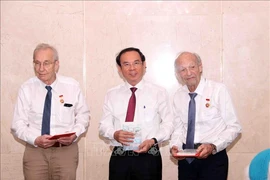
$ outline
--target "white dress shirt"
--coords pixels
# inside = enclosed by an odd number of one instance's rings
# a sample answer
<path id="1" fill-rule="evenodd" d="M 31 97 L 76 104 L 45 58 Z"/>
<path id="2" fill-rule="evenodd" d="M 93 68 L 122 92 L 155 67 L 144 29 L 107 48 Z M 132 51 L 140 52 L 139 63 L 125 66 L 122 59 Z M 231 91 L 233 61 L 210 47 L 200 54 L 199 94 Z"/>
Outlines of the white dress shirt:
<path id="1" fill-rule="evenodd" d="M 135 86 L 137 89 L 135 93 L 136 97 L 136 106 L 134 120 L 133 122 L 125 122 L 126 114 L 129 100 L 132 93 L 130 89 L 132 86 L 127 83 L 117 86 L 109 90 L 106 95 L 104 104 L 103 109 L 103 115 L 99 125 L 99 131 L 101 135 L 110 140 L 111 146 L 123 146 L 114 139 L 114 133 L 118 130 L 122 130 L 124 125 L 129 124 L 135 124 L 141 127 L 141 134 L 142 142 L 147 139 L 156 138 L 158 142 L 161 142 L 169 139 L 173 129 L 173 117 L 172 115 L 167 91 L 163 88 L 143 80 Z"/>
<path id="2" fill-rule="evenodd" d="M 196 107 L 195 132 L 194 143 L 211 143 L 217 146 L 217 152 L 218 152 L 224 149 L 234 141 L 241 131 L 241 127 L 239 123 L 229 94 L 224 84 L 218 83 L 213 81 L 207 80 L 202 77 L 201 76 L 201 80 L 195 92 L 198 95 L 195 97 Z M 174 96 L 173 101 L 174 125 L 175 128 L 171 138 L 170 146 L 176 145 L 181 150 L 183 143 L 186 143 L 186 138 L 188 126 L 188 109 L 190 98 L 188 89 L 186 85 L 178 89 Z"/>
<path id="3" fill-rule="evenodd" d="M 57 75 L 56 80 L 51 84 L 52 90 L 51 115 L 50 130 L 51 135 L 60 134 L 70 132 L 75 132 L 78 137 L 85 132 L 89 125 L 90 113 L 84 97 L 80 89 L 79 83 L 75 80 L 71 78 Z M 42 119 L 45 99 L 47 92 L 46 85 L 35 76 L 24 83 L 19 90 L 17 102 L 15 106 L 14 116 L 11 128 L 13 134 L 20 139 L 32 145 L 33 145 L 36 138 L 41 135 Z M 68 105 L 72 107 L 67 107 L 66 104 L 70 104 Z"/>

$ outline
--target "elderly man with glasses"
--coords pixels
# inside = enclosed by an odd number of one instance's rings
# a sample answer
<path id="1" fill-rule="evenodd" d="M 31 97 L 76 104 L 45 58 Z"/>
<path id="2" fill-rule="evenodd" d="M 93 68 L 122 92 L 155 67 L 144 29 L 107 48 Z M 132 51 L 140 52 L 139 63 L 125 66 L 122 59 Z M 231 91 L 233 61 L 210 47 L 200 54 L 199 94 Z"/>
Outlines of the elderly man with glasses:
<path id="1" fill-rule="evenodd" d="M 35 49 L 33 55 L 33 63 L 36 76 L 30 79 L 23 84 L 19 90 L 17 102 L 15 106 L 14 116 L 11 129 L 14 136 L 26 142 L 25 152 L 23 158 L 23 168 L 25 180 L 40 180 L 44 179 L 53 180 L 59 179 L 72 180 L 76 179 L 76 171 L 78 164 L 78 150 L 77 139 L 88 129 L 90 113 L 84 97 L 80 89 L 79 83 L 72 78 L 59 75 L 57 72 L 59 68 L 59 59 L 57 50 L 52 46 L 48 44 L 39 44 Z"/>

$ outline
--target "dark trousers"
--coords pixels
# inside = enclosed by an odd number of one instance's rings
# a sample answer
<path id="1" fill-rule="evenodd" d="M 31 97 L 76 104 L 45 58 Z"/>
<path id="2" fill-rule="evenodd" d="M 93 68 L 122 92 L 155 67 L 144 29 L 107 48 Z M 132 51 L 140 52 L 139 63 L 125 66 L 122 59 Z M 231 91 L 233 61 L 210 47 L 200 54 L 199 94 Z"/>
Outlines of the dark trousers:
<path id="1" fill-rule="evenodd" d="M 228 158 L 226 150 L 224 150 L 217 153 L 218 154 L 208 156 L 208 158 L 204 159 L 194 159 L 190 165 L 185 159 L 183 160 L 179 160 L 178 163 L 178 180 L 225 180 L 227 179 L 228 169 Z"/>
<path id="2" fill-rule="evenodd" d="M 139 154 L 132 151 L 123 151 L 122 147 L 114 147 L 114 149 L 111 156 L 109 164 L 109 180 L 161 180 L 162 178 L 162 161 L 158 146 L 154 146 L 146 153 L 141 153 Z"/>

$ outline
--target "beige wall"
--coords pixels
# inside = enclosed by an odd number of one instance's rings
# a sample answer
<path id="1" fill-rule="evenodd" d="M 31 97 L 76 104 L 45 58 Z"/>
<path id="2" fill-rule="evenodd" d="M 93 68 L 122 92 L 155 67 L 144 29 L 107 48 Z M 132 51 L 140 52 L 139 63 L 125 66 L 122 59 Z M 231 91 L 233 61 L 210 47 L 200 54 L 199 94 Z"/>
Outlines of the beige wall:
<path id="1" fill-rule="evenodd" d="M 32 67 L 32 51 L 39 42 L 46 42 L 55 45 L 60 52 L 60 73 L 77 79 L 81 84 L 92 114 L 91 125 L 85 138 L 80 140 L 80 162 L 78 170 L 78 180 L 102 180 L 108 178 L 108 162 L 110 154 L 109 148 L 100 138 L 98 134 L 98 123 L 101 117 L 104 97 L 107 90 L 111 87 L 121 83 L 115 64 L 115 54 L 123 48 L 130 46 L 139 47 L 146 56 L 147 60 L 147 68 L 146 79 L 150 80 L 167 88 L 171 96 L 178 86 L 174 76 L 173 63 L 177 53 L 184 50 L 194 51 L 200 54 L 203 61 L 205 77 L 225 83 L 231 92 L 240 121 L 243 127 L 243 134 L 236 144 L 229 149 L 230 166 L 229 171 L 229 180 L 236 180 L 245 179 L 244 172 L 250 161 L 256 153 L 270 147 L 270 120 L 269 91 L 270 87 L 269 72 L 269 46 L 270 2 L 235 1 L 177 2 L 166 2 L 162 1 L 152 2 L 75 1 L 44 1 L 40 2 L 22 1 L 1 1 L 1 176 L 0 180 L 22 180 L 22 158 L 24 146 L 13 138 L 10 132 L 10 126 L 13 114 L 13 109 L 20 85 L 30 77 L 34 75 Z M 170 158 L 167 145 L 162 148 L 164 180 L 177 180 L 177 167 Z"/>

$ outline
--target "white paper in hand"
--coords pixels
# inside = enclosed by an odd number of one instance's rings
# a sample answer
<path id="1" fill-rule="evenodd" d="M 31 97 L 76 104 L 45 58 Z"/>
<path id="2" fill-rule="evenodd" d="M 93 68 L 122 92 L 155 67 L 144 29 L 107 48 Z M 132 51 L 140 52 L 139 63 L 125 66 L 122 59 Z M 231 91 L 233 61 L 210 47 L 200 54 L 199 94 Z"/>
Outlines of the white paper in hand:
<path id="1" fill-rule="evenodd" d="M 196 149 L 184 149 L 186 150 L 182 150 L 177 153 L 177 156 L 182 157 L 198 157 L 199 156 L 199 152 L 196 152 Z"/>

